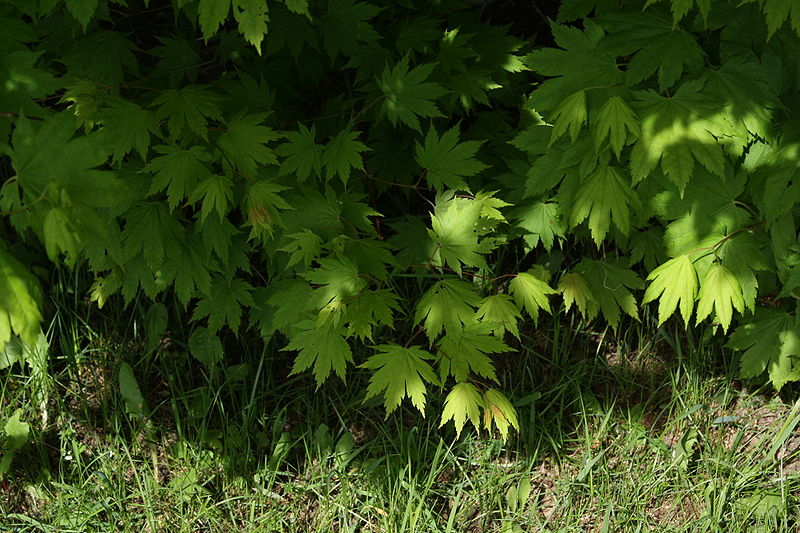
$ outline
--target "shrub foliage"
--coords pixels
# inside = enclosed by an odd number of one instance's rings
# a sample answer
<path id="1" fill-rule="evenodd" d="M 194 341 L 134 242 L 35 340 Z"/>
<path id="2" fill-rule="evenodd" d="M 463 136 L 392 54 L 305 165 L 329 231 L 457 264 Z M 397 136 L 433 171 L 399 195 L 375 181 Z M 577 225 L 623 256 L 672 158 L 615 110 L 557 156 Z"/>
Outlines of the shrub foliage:
<path id="1" fill-rule="evenodd" d="M 222 364 L 221 333 L 250 329 L 296 356 L 292 372 L 311 372 L 318 383 L 343 378 L 354 365 L 373 372 L 366 397 L 383 397 L 388 415 L 406 399 L 423 413 L 431 391 L 447 392 L 440 421 L 499 430 L 503 436 L 518 425 L 512 404 L 497 388 L 494 354 L 506 354 L 540 317 L 557 309 L 619 328 L 623 321 L 639 320 L 643 305 L 656 305 L 659 325 L 672 317 L 690 327 L 703 321 L 730 335 L 729 346 L 740 351 L 743 377 L 767 375 L 776 388 L 800 378 L 800 342 L 796 306 L 800 283 L 800 252 L 796 220 L 800 198 L 800 98 L 800 8 L 786 0 L 563 1 L 545 47 L 521 24 L 493 24 L 491 3 L 473 7 L 459 0 L 317 0 L 1 0 L 0 5 L 0 139 L 4 172 L 0 197 L 0 346 L 18 338 L 33 344 L 42 325 L 43 281 L 34 273 L 40 257 L 94 274 L 90 297 L 98 305 L 128 305 L 142 294 L 149 300 L 148 323 L 163 326 L 168 313 L 185 316 L 193 324 L 188 346 L 201 365 Z"/>

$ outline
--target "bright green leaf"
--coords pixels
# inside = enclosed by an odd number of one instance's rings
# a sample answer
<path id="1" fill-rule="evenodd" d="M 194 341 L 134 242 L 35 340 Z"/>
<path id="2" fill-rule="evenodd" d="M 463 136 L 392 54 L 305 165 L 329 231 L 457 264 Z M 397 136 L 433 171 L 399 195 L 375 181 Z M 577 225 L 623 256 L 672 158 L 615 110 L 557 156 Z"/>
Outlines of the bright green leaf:
<path id="1" fill-rule="evenodd" d="M 370 379 L 365 400 L 383 392 L 387 416 L 399 406 L 404 397 L 410 398 L 414 406 L 424 415 L 426 387 L 424 382 L 436 384 L 437 380 L 432 368 L 426 361 L 434 359 L 433 355 L 417 346 L 405 348 L 395 344 L 385 344 L 372 347 L 379 353 L 372 355 L 361 367 L 377 370 Z"/>
<path id="2" fill-rule="evenodd" d="M 694 307 L 694 303 L 697 296 L 698 286 L 697 274 L 692 261 L 688 255 L 682 255 L 668 261 L 657 268 L 648 275 L 647 280 L 651 282 L 644 293 L 643 304 L 659 298 L 659 326 L 664 323 L 680 304 L 680 312 L 687 325 Z"/>
<path id="3" fill-rule="evenodd" d="M 513 297 L 519 308 L 524 308 L 535 322 L 537 322 L 539 310 L 541 309 L 548 313 L 552 312 L 546 295 L 558 293 L 546 283 L 532 274 L 523 272 L 514 277 L 509 284 L 509 292 Z"/>
<path id="4" fill-rule="evenodd" d="M 440 427 L 446 424 L 448 421 L 453 420 L 458 437 L 468 419 L 476 428 L 480 428 L 481 418 L 480 410 L 484 405 L 484 401 L 482 396 L 475 386 L 470 383 L 458 383 L 448 394 L 446 398 L 441 418 Z"/>
<path id="5" fill-rule="evenodd" d="M 436 190 L 451 189 L 467 189 L 464 177 L 473 176 L 488 167 L 474 157 L 482 142 L 472 141 L 459 142 L 459 128 L 456 126 L 447 131 L 439 137 L 432 123 L 424 140 L 424 147 L 416 142 L 415 159 L 420 166 L 426 169 L 425 178 L 429 185 Z"/>

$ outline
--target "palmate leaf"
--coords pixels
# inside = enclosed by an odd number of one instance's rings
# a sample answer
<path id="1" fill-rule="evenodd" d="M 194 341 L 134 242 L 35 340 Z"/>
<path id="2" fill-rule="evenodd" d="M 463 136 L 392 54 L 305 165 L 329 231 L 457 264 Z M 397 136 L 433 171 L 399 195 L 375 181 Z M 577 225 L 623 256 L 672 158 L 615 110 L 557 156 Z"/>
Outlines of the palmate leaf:
<path id="1" fill-rule="evenodd" d="M 437 247 L 430 261 L 436 266 L 448 266 L 459 275 L 462 271 L 462 263 L 469 267 L 485 267 L 486 263 L 479 250 L 479 233 L 477 228 L 484 206 L 484 202 L 466 198 L 460 198 L 450 194 L 438 196 L 434 212 L 431 216 L 431 229 L 427 232 Z"/>
<path id="2" fill-rule="evenodd" d="M 609 230 L 612 220 L 621 233 L 627 236 L 631 228 L 630 215 L 630 207 L 638 207 L 640 203 L 636 194 L 629 185 L 629 179 L 625 179 L 618 168 L 607 166 L 601 166 L 582 183 L 575 198 L 570 215 L 570 226 L 576 226 L 588 217 L 588 224 L 595 242 L 599 248 Z"/>
<path id="3" fill-rule="evenodd" d="M 507 330 L 519 340 L 519 332 L 517 323 L 521 316 L 520 312 L 510 296 L 506 294 L 496 294 L 488 296 L 482 300 L 476 313 L 476 319 L 491 325 L 493 334 L 501 338 Z"/>
<path id="4" fill-rule="evenodd" d="M 604 14 L 599 17 L 600 22 L 611 34 L 601 45 L 616 56 L 633 56 L 626 69 L 627 82 L 632 86 L 657 72 L 660 92 L 674 86 L 684 71 L 693 72 L 698 71 L 703 65 L 704 53 L 694 34 L 677 27 L 666 12 L 658 9 L 649 9 L 640 13 L 633 13 L 616 10 Z"/>
<path id="5" fill-rule="evenodd" d="M 157 145 L 153 149 L 161 155 L 155 157 L 144 167 L 143 172 L 153 173 L 154 177 L 148 191 L 148 196 L 167 189 L 167 200 L 170 210 L 175 209 L 183 199 L 195 190 L 198 183 L 211 175 L 211 170 L 206 164 L 211 160 L 211 156 L 203 147 L 193 146 L 186 149 L 173 145 Z"/>
<path id="6" fill-rule="evenodd" d="M 262 0 L 233 0 L 233 11 L 234 17 L 238 24 L 238 29 L 247 42 L 254 46 L 259 55 L 261 55 L 261 44 L 267 31 L 267 22 L 269 21 L 268 10 L 268 4 Z"/>
<path id="7" fill-rule="evenodd" d="M 563 275 L 558 284 L 558 291 L 562 293 L 566 311 L 568 311 L 574 303 L 582 315 L 586 316 L 588 314 L 589 304 L 593 299 L 592 292 L 586 281 L 580 274 L 574 272 L 570 272 Z"/>
<path id="8" fill-rule="evenodd" d="M 255 179 L 257 166 L 277 163 L 277 158 L 267 144 L 281 138 L 281 134 L 262 124 L 267 115 L 260 113 L 247 114 L 240 112 L 228 121 L 226 131 L 217 139 L 217 145 L 225 155 L 225 161 L 229 161 L 248 179 Z"/>
<path id="9" fill-rule="evenodd" d="M 348 303 L 344 320 L 348 325 L 348 336 L 356 337 L 362 340 L 368 339 L 372 342 L 373 328 L 382 327 L 393 328 L 394 313 L 400 310 L 399 297 L 394 293 L 388 290 L 362 290 L 357 296 Z"/>
<path id="10" fill-rule="evenodd" d="M 403 398 L 407 397 L 411 399 L 413 405 L 424 415 L 426 387 L 425 382 L 434 384 L 438 383 L 434 372 L 427 360 L 435 359 L 433 355 L 417 346 L 405 348 L 395 344 L 385 344 L 372 347 L 379 352 L 371 356 L 361 367 L 378 370 L 372 375 L 365 399 L 369 399 L 383 392 L 384 396 L 384 403 L 387 416 L 399 406 Z"/>
<path id="11" fill-rule="evenodd" d="M 121 99 L 115 100 L 103 107 L 97 116 L 98 122 L 102 123 L 103 127 L 100 131 L 105 134 L 106 142 L 115 162 L 121 161 L 123 157 L 135 149 L 143 159 L 147 159 L 148 149 L 150 145 L 150 129 L 153 124 L 153 116 L 151 112 L 144 109 L 135 103 Z"/>
<path id="12" fill-rule="evenodd" d="M 0 300 L 0 350 L 4 348 L 11 338 L 12 334 L 16 334 L 29 344 L 34 345 L 39 334 L 42 317 L 40 310 L 42 302 L 42 291 L 36 278 L 18 261 L 8 252 L 4 248 L 0 248 L 0 292 L 3 296 Z"/>
<path id="13" fill-rule="evenodd" d="M 522 205 L 511 212 L 511 217 L 514 221 L 515 225 L 525 231 L 523 239 L 528 249 L 533 250 L 540 241 L 546 250 L 551 250 L 557 237 L 562 240 L 565 235 L 565 229 L 560 218 L 560 210 L 557 202 L 536 202 L 530 205 Z"/>
<path id="14" fill-rule="evenodd" d="M 253 287 L 242 279 L 229 279 L 217 277 L 212 280 L 210 291 L 199 300 L 192 314 L 192 320 L 197 321 L 208 316 L 208 330 L 213 333 L 219 331 L 224 325 L 228 325 L 233 332 L 238 331 L 241 320 L 243 306 L 252 307 L 256 305 L 251 294 Z"/>
<path id="15" fill-rule="evenodd" d="M 723 328 L 726 333 L 731 322 L 733 308 L 742 313 L 745 308 L 745 304 L 740 285 L 733 273 L 724 266 L 715 262 L 707 271 L 700 285 L 699 297 L 696 316 L 697 325 L 714 311 L 717 319 Z"/>
<path id="16" fill-rule="evenodd" d="M 699 93 L 704 83 L 700 80 L 686 82 L 670 97 L 664 97 L 651 90 L 637 93 L 639 101 L 634 104 L 641 118 L 641 136 L 631 152 L 631 168 L 634 180 L 638 181 L 649 175 L 660 162 L 665 174 L 678 188 L 681 194 L 693 173 L 695 160 L 712 173 L 722 177 L 724 170 L 724 157 L 722 148 L 716 139 L 731 134 L 731 126 L 723 117 L 721 103 Z"/>
<path id="17" fill-rule="evenodd" d="M 550 143 L 551 145 L 565 133 L 569 132 L 570 139 L 574 144 L 582 127 L 587 121 L 588 116 L 587 107 L 586 94 L 584 90 L 580 90 L 564 98 L 562 102 L 555 108 L 551 114 L 551 120 L 553 123 L 552 133 Z"/>
<path id="18" fill-rule="evenodd" d="M 98 6 L 98 0 L 65 0 L 65 3 L 68 10 L 82 26 L 84 31 L 85 31 Z"/>
<path id="19" fill-rule="evenodd" d="M 465 177 L 472 176 L 487 168 L 485 164 L 475 159 L 475 155 L 482 142 L 474 141 L 459 142 L 459 127 L 456 126 L 445 132 L 439 137 L 432 123 L 425 138 L 424 147 L 417 142 L 415 152 L 415 159 L 420 166 L 426 169 L 425 178 L 429 185 L 436 190 L 441 190 L 446 188 L 455 189 L 466 189 Z"/>
<path id="20" fill-rule="evenodd" d="M 224 22 L 228 15 L 230 7 L 231 0 L 200 0 L 199 4 L 197 8 L 200 27 L 205 41 L 208 41 L 217 31 L 220 25 Z"/>
<path id="21" fill-rule="evenodd" d="M 779 390 L 788 382 L 800 380 L 800 368 L 797 364 L 797 358 L 800 354 L 800 326 L 796 318 L 781 310 L 758 307 L 754 317 L 736 329 L 731 336 L 727 346 L 733 349 L 743 351 L 740 362 L 740 373 L 742 377 L 757 377 L 767 370 L 774 387 Z"/>
<path id="22" fill-rule="evenodd" d="M 437 342 L 437 348 L 441 355 L 439 370 L 440 376 L 443 382 L 448 375 L 452 375 L 457 381 L 465 381 L 471 372 L 496 382 L 497 380 L 495 369 L 488 354 L 512 351 L 512 349 L 495 336 L 491 335 L 493 325 L 488 323 L 473 323 L 454 334 L 447 333 L 442 339 Z"/>
<path id="23" fill-rule="evenodd" d="M 546 283 L 531 273 L 524 272 L 516 275 L 509 284 L 509 291 L 520 309 L 524 308 L 537 324 L 539 310 L 541 309 L 548 313 L 551 313 L 547 295 L 558 293 Z"/>
<path id="24" fill-rule="evenodd" d="M 279 175 L 286 175 L 294 173 L 300 182 L 305 181 L 310 175 L 321 176 L 322 170 L 324 147 L 315 142 L 315 127 L 308 128 L 299 123 L 297 132 L 285 132 L 287 142 L 277 147 L 275 152 L 285 158 L 280 166 Z"/>
<path id="25" fill-rule="evenodd" d="M 424 81 L 431 75 L 434 68 L 432 64 L 421 65 L 409 71 L 409 56 L 407 55 L 392 68 L 386 67 L 381 77 L 378 81 L 378 86 L 385 96 L 381 107 L 382 111 L 393 125 L 401 122 L 421 133 L 421 128 L 418 117 L 433 118 L 443 116 L 436 105 L 435 100 L 444 94 L 444 90 L 436 83 Z"/>
<path id="26" fill-rule="evenodd" d="M 488 432 L 492 433 L 492 424 L 496 427 L 504 441 L 508 438 L 509 427 L 513 427 L 518 433 L 520 429 L 516 410 L 506 396 L 496 389 L 489 389 L 483 394 L 484 407 L 483 423 Z"/>
<path id="27" fill-rule="evenodd" d="M 287 351 L 295 350 L 299 351 L 290 374 L 296 374 L 310 368 L 313 364 L 313 372 L 317 386 L 322 385 L 333 372 L 343 380 L 345 376 L 347 363 L 353 361 L 351 349 L 344 336 L 345 332 L 344 328 L 333 329 L 329 328 L 315 328 L 311 322 L 300 324 L 301 330 L 293 335 L 289 344 L 282 350 Z"/>
<path id="28" fill-rule="evenodd" d="M 152 101 L 151 106 L 158 106 L 153 117 L 158 121 L 167 119 L 167 124 L 171 137 L 180 138 L 186 128 L 203 139 L 207 139 L 208 134 L 207 123 L 209 119 L 219 121 L 223 121 L 223 116 L 217 104 L 219 97 L 205 85 L 193 85 L 177 89 L 168 89 Z"/>
<path id="29" fill-rule="evenodd" d="M 645 283 L 632 271 L 609 261 L 599 261 L 584 259 L 575 267 L 574 271 L 582 276 L 591 292 L 592 298 L 586 302 L 586 317 L 591 320 L 600 312 L 615 331 L 619 326 L 622 311 L 638 321 L 638 310 L 636 300 L 630 290 L 642 289 Z"/>
<path id="30" fill-rule="evenodd" d="M 327 11 L 320 19 L 320 28 L 325 49 L 332 58 L 341 53 L 348 56 L 352 55 L 362 47 L 361 43 L 373 43 L 381 37 L 368 21 L 378 15 L 384 8 L 375 6 L 369 3 L 351 0 L 328 0 Z"/>
<path id="31" fill-rule="evenodd" d="M 367 146 L 356 139 L 361 134 L 348 128 L 342 130 L 332 139 L 328 143 L 325 148 L 322 158 L 322 163 L 326 171 L 326 179 L 329 180 L 335 176 L 338 175 L 344 185 L 347 185 L 352 169 L 364 171 L 363 161 L 361 153 L 368 150 Z"/>
<path id="32" fill-rule="evenodd" d="M 318 260 L 319 267 L 303 274 L 301 276 L 319 287 L 315 289 L 314 302 L 319 310 L 334 300 L 342 300 L 358 294 L 367 284 L 366 280 L 360 276 L 357 266 L 347 257 L 336 258 L 326 257 Z"/>
<path id="33" fill-rule="evenodd" d="M 446 279 L 436 283 L 425 293 L 416 306 L 415 319 L 415 324 L 420 324 L 424 319 L 424 326 L 429 340 L 434 341 L 444 329 L 446 334 L 457 336 L 463 331 L 464 325 L 472 323 L 475 319 L 475 308 L 481 300 L 472 285 L 460 280 Z"/>
<path id="34" fill-rule="evenodd" d="M 215 209 L 220 219 L 224 218 L 233 199 L 233 181 L 226 175 L 212 174 L 197 185 L 190 195 L 188 199 L 190 203 L 196 203 L 202 200 L 200 212 L 200 217 L 201 221 L 205 220 L 208 215 Z"/>
<path id="35" fill-rule="evenodd" d="M 185 239 L 185 230 L 177 220 L 171 216 L 167 206 L 162 202 L 141 202 L 129 210 L 125 215 L 126 223 L 122 233 L 123 259 L 127 262 L 141 251 L 146 264 L 154 271 L 158 271 L 162 267 L 167 251 L 181 248 L 181 244 Z"/>
<path id="36" fill-rule="evenodd" d="M 647 280 L 651 282 L 644 293 L 643 304 L 659 298 L 659 314 L 658 325 L 662 325 L 676 309 L 680 302 L 680 312 L 687 326 L 693 310 L 698 288 L 697 272 L 689 255 L 684 254 L 670 260 L 658 267 L 648 275 Z"/>
<path id="37" fill-rule="evenodd" d="M 800 35 L 800 3 L 793 0 L 763 0 L 763 9 L 766 19 L 768 31 L 770 37 L 783 25 L 785 21 L 790 20 L 791 27 L 794 32 Z"/>
<path id="38" fill-rule="evenodd" d="M 474 385 L 470 383 L 457 383 L 448 394 L 446 398 L 441 418 L 440 427 L 445 425 L 450 419 L 454 422 L 457 435 L 458 437 L 468 419 L 476 428 L 480 428 L 481 420 L 481 414 L 480 409 L 485 406 L 483 397 Z"/>
<path id="39" fill-rule="evenodd" d="M 617 96 L 611 96 L 603 105 L 596 116 L 592 117 L 590 128 L 592 132 L 596 150 L 600 150 L 607 137 L 612 149 L 619 159 L 622 148 L 631 141 L 639 137 L 640 131 L 638 119 L 633 111 L 623 99 Z"/>

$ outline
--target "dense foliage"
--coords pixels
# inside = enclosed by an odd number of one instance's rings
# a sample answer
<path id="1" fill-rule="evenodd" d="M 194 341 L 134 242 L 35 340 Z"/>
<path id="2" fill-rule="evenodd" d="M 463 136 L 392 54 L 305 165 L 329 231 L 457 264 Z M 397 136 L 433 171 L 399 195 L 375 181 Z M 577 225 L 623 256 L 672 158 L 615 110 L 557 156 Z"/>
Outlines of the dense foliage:
<path id="1" fill-rule="evenodd" d="M 42 326 L 43 287 L 36 270 L 40 249 L 51 261 L 94 273 L 91 299 L 99 305 L 128 305 L 143 293 L 150 301 L 145 323 L 156 336 L 176 317 L 186 316 L 194 326 L 187 347 L 203 366 L 225 364 L 220 333 L 254 330 L 276 346 L 297 354 L 292 372 L 311 371 L 319 384 L 357 365 L 373 371 L 366 397 L 383 396 L 388 415 L 406 398 L 423 413 L 430 390 L 448 390 L 440 420 L 498 429 L 503 436 L 518 425 L 512 404 L 496 387 L 493 354 L 503 353 L 560 299 L 559 309 L 618 328 L 623 320 L 639 320 L 640 306 L 657 301 L 659 325 L 676 314 L 687 326 L 707 321 L 730 336 L 729 346 L 741 351 L 741 375 L 752 378 L 766 372 L 776 388 L 800 378 L 800 342 L 795 301 L 800 287 L 800 248 L 797 235 L 800 86 L 800 6 L 785 0 L 564 1 L 555 22 L 494 24 L 490 6 L 457 1 L 269 0 L 2 0 L 0 6 L 0 149 L 4 155 L 0 210 L 0 346 L 18 338 L 33 344 Z M 536 27 L 552 33 L 551 48 L 536 43 Z M 15 351 L 6 348 L 3 364 L 13 364 Z"/>

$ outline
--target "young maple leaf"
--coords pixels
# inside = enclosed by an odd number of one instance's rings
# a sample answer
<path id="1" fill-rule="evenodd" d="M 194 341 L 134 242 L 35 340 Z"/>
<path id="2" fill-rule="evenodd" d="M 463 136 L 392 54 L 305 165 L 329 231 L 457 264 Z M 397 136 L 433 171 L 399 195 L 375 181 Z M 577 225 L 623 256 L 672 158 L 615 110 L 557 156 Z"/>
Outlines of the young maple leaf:
<path id="1" fill-rule="evenodd" d="M 257 166 L 277 163 L 277 158 L 271 149 L 266 145 L 270 142 L 280 139 L 282 135 L 261 124 L 266 118 L 266 113 L 257 113 L 247 114 L 241 111 L 228 121 L 226 131 L 217 139 L 217 145 L 224 154 L 224 161 L 229 161 L 250 180 L 255 179 Z"/>
<path id="2" fill-rule="evenodd" d="M 637 92 L 639 100 L 635 105 L 641 118 L 641 136 L 631 152 L 631 169 L 634 180 L 638 181 L 649 175 L 660 162 L 665 174 L 677 187 L 682 194 L 694 171 L 695 159 L 709 171 L 723 177 L 725 160 L 722 147 L 716 140 L 732 133 L 732 125 L 719 118 L 723 103 L 712 101 L 699 93 L 703 85 L 702 79 L 683 83 L 672 96 L 664 97 L 652 90 Z"/>
<path id="3" fill-rule="evenodd" d="M 524 205 L 517 208 L 511 214 L 515 222 L 515 226 L 527 232 L 522 236 L 528 250 L 534 250 L 540 241 L 547 251 L 551 250 L 555 242 L 556 237 L 563 240 L 565 230 L 560 219 L 559 206 L 557 202 L 535 202 L 529 205 Z"/>
<path id="4" fill-rule="evenodd" d="M 480 297 L 475 291 L 471 284 L 459 280 L 447 279 L 436 283 L 426 292 L 417 304 L 415 316 L 415 325 L 425 321 L 426 334 L 431 341 L 438 337 L 443 328 L 447 334 L 456 336 L 463 331 L 463 325 L 472 323 L 475 319 L 475 308 L 480 302 Z"/>
<path id="5" fill-rule="evenodd" d="M 488 354 L 512 351 L 512 349 L 499 339 L 491 334 L 493 325 L 486 323 L 474 323 L 467 326 L 461 331 L 456 334 L 447 333 L 437 344 L 437 348 L 443 356 L 440 363 L 440 377 L 444 380 L 448 374 L 453 375 L 457 382 L 466 380 L 471 372 L 496 382 L 497 380 L 495 369 Z"/>
<path id="6" fill-rule="evenodd" d="M 370 379 L 370 383 L 367 389 L 365 400 L 384 392 L 384 403 L 387 417 L 398 407 L 404 397 L 410 398 L 414 406 L 424 415 L 426 387 L 425 382 L 434 384 L 438 383 L 432 368 L 426 361 L 434 359 L 433 355 L 417 346 L 405 348 L 395 344 L 385 344 L 372 347 L 380 352 L 373 355 L 360 367 L 377 370 Z"/>
<path id="7" fill-rule="evenodd" d="M 415 159 L 419 165 L 427 170 L 425 177 L 429 185 L 436 190 L 441 190 L 446 188 L 455 189 L 466 189 L 467 186 L 463 178 L 477 174 L 488 167 L 474 157 L 482 142 L 476 141 L 459 142 L 459 127 L 455 126 L 439 137 L 432 123 L 424 140 L 424 147 L 416 142 Z"/>
<path id="8" fill-rule="evenodd" d="M 687 325 L 693 310 L 698 288 L 697 272 L 689 255 L 684 254 L 668 261 L 657 268 L 648 275 L 647 280 L 651 282 L 644 293 L 643 304 L 659 298 L 659 316 L 658 325 L 663 324 L 675 310 L 680 301 L 680 311 Z"/>
<path id="9" fill-rule="evenodd" d="M 593 300 L 592 292 L 584 278 L 578 273 L 574 272 L 570 272 L 563 275 L 558 284 L 558 291 L 562 293 L 566 311 L 568 311 L 574 303 L 582 316 L 587 316 L 589 303 Z"/>
<path id="10" fill-rule="evenodd" d="M 570 225 L 575 227 L 588 217 L 588 224 L 598 249 L 609 230 L 612 219 L 616 227 L 627 236 L 631 228 L 630 217 L 630 208 L 639 206 L 640 202 L 635 192 L 631 188 L 628 181 L 620 173 L 618 169 L 608 166 L 601 166 L 582 183 L 575 198 L 570 215 Z"/>
<path id="11" fill-rule="evenodd" d="M 520 311 L 514 304 L 511 298 L 508 294 L 495 294 L 487 297 L 482 300 L 476 312 L 476 319 L 490 324 L 494 335 L 502 338 L 506 330 L 519 339 L 519 334 L 517 322 L 521 317 Z"/>
<path id="12" fill-rule="evenodd" d="M 0 294 L 4 295 L 0 300 L 0 351 L 4 349 L 6 345 L 11 339 L 12 333 L 18 335 L 24 342 L 34 345 L 39 334 L 42 317 L 40 310 L 42 299 L 42 294 L 40 286 L 36 278 L 18 261 L 2 247 L 0 247 Z"/>
<path id="13" fill-rule="evenodd" d="M 428 78 L 434 69 L 434 65 L 430 64 L 421 65 L 409 71 L 409 56 L 407 55 L 391 69 L 387 66 L 378 82 L 378 86 L 385 96 L 381 107 L 382 111 L 393 125 L 402 122 L 418 132 L 422 132 L 418 117 L 431 118 L 443 116 L 434 102 L 438 98 L 446 92 L 436 83 L 423 81 Z"/>
<path id="14" fill-rule="evenodd" d="M 364 168 L 361 153 L 368 150 L 367 146 L 357 140 L 360 133 L 347 128 L 342 130 L 332 139 L 328 143 L 325 148 L 322 158 L 322 163 L 326 170 L 326 179 L 329 180 L 338 174 L 344 185 L 346 186 L 350 176 L 352 168 L 364 171 Z"/>
<path id="15" fill-rule="evenodd" d="M 280 165 L 279 175 L 295 174 L 299 182 L 305 181 L 310 175 L 321 176 L 322 171 L 324 147 L 315 142 L 315 127 L 308 128 L 300 124 L 297 132 L 285 132 L 287 142 L 277 147 L 275 152 L 285 158 Z"/>
<path id="16" fill-rule="evenodd" d="M 520 429 L 516 410 L 506 396 L 496 389 L 489 389 L 483 394 L 484 407 L 483 425 L 491 434 L 493 422 L 497 429 L 501 434 L 503 441 L 507 440 L 509 427 L 513 427 L 518 433 Z"/>
<path id="17" fill-rule="evenodd" d="M 800 352 L 800 325 L 796 318 L 781 310 L 758 307 L 754 317 L 736 329 L 730 337 L 727 347 L 744 352 L 740 361 L 740 373 L 743 378 L 757 377 L 767 370 L 774 387 L 779 390 L 788 382 L 800 380 L 800 369 L 796 362 Z"/>
<path id="18" fill-rule="evenodd" d="M 457 383 L 448 394 L 446 398 L 441 418 L 440 427 L 444 426 L 448 421 L 453 420 L 458 437 L 468 418 L 475 428 L 480 428 L 481 418 L 480 409 L 485 406 L 483 397 L 472 383 Z"/>
<path id="19" fill-rule="evenodd" d="M 633 111 L 623 99 L 617 96 L 611 96 L 603 105 L 595 117 L 593 115 L 590 125 L 594 140 L 596 150 L 600 150 L 607 136 L 612 149 L 619 159 L 622 148 L 630 141 L 639 137 L 640 131 L 638 119 Z"/>
<path id="20" fill-rule="evenodd" d="M 558 293 L 545 282 L 530 273 L 523 272 L 518 274 L 512 280 L 509 284 L 509 292 L 513 297 L 520 309 L 524 307 L 535 323 L 537 323 L 539 310 L 542 309 L 547 313 L 551 312 L 548 300 L 546 295 Z"/>
<path id="21" fill-rule="evenodd" d="M 212 282 L 209 292 L 200 299 L 195 308 L 192 315 L 192 320 L 196 321 L 208 316 L 208 329 L 212 332 L 218 332 L 226 323 L 233 332 L 237 332 L 241 321 L 242 307 L 256 307 L 251 294 L 253 287 L 242 279 L 226 279 L 218 276 Z"/>
<path id="22" fill-rule="evenodd" d="M 726 333 L 731 322 L 733 308 L 742 313 L 745 308 L 745 304 L 740 285 L 733 273 L 724 266 L 718 263 L 714 263 L 708 269 L 700 286 L 699 297 L 696 315 L 696 324 L 698 324 L 714 311 L 717 319 Z"/>
<path id="23" fill-rule="evenodd" d="M 584 259 L 575 267 L 574 272 L 582 276 L 593 298 L 584 300 L 586 305 L 586 317 L 590 320 L 602 313 L 607 322 L 616 330 L 619 326 L 622 310 L 634 319 L 639 320 L 636 300 L 630 290 L 641 289 L 644 285 L 642 281 L 633 271 L 608 261 L 597 261 Z"/>
<path id="24" fill-rule="evenodd" d="M 460 275 L 462 271 L 461 265 L 476 267 L 485 267 L 485 261 L 480 252 L 479 237 L 477 226 L 483 210 L 483 202 L 465 198 L 438 196 L 434 212 L 431 216 L 431 228 L 428 233 L 432 241 L 437 245 L 431 260 L 437 266 L 447 265 Z"/>
<path id="25" fill-rule="evenodd" d="M 201 138 L 206 139 L 208 134 L 207 125 L 208 119 L 223 121 L 223 116 L 216 103 L 220 97 L 206 86 L 198 85 L 184 87 L 180 89 L 167 89 L 152 102 L 151 106 L 158 106 L 154 114 L 155 121 L 168 119 L 167 125 L 172 138 L 179 138 L 186 127 Z"/>
<path id="26" fill-rule="evenodd" d="M 206 164 L 211 160 L 211 156 L 202 146 L 194 146 L 184 149 L 175 145 L 158 145 L 153 148 L 160 155 L 155 157 L 143 168 L 142 172 L 153 173 L 154 177 L 148 191 L 149 196 L 165 189 L 167 190 L 167 201 L 171 211 L 189 194 L 195 191 L 197 184 L 211 175 L 211 170 Z"/>
<path id="27" fill-rule="evenodd" d="M 626 56 L 633 55 L 626 70 L 627 81 L 631 86 L 658 72 L 659 91 L 664 91 L 674 85 L 680 78 L 684 71 L 696 72 L 703 66 L 704 52 L 698 43 L 695 35 L 678 27 L 664 10 L 649 9 L 640 13 L 631 13 L 616 11 L 605 13 L 598 19 L 612 34 L 603 41 L 603 47 L 617 56 Z"/>
<path id="28" fill-rule="evenodd" d="M 314 328 L 311 322 L 307 322 L 302 325 L 302 330 L 291 337 L 289 345 L 282 349 L 284 351 L 299 350 L 290 374 L 294 375 L 309 368 L 313 365 L 313 372 L 317 386 L 322 385 L 333 371 L 343 380 L 346 373 L 346 365 L 353 360 L 350 347 L 344 337 L 345 330 L 341 328 Z"/>

